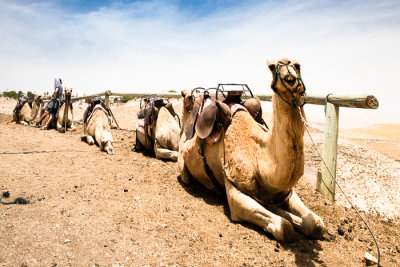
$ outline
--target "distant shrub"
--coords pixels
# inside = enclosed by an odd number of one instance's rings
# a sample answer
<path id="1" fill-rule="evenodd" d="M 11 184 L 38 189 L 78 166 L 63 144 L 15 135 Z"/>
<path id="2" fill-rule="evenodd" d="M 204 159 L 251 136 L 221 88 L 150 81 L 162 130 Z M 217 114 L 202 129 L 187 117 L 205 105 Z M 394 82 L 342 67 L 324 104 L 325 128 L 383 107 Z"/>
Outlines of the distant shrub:
<path id="1" fill-rule="evenodd" d="M 172 93 L 178 93 L 174 90 L 170 90 L 167 92 Z"/>
<path id="2" fill-rule="evenodd" d="M 10 92 L 5 92 L 3 93 L 5 97 L 14 98 L 12 99 L 17 99 L 18 97 L 18 95 L 16 91 L 8 91 Z"/>
<path id="3" fill-rule="evenodd" d="M 133 98 L 125 96 L 121 98 L 120 102 L 125 103 L 132 99 Z"/>

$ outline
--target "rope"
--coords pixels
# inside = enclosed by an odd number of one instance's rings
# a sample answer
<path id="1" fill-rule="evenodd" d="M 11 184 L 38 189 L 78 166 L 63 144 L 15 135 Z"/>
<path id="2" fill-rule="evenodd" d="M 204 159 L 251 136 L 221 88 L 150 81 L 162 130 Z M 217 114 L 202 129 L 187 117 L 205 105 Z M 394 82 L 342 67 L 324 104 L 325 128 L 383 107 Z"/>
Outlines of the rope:
<path id="1" fill-rule="evenodd" d="M 353 204 L 348 197 L 344 192 L 342 188 L 328 167 L 325 161 L 322 157 L 314 141 L 311 136 L 310 131 L 309 133 L 308 126 L 309 126 L 302 115 L 301 110 L 301 109 L 298 105 L 297 109 L 298 109 L 301 120 L 305 127 L 307 133 L 314 147 L 322 161 L 325 167 L 337 186 L 345 197 L 348 202 L 351 206 L 356 212 L 359 217 L 363 222 L 368 229 L 373 239 L 377 249 L 377 256 L 378 254 L 377 261 L 378 261 L 377 266 L 380 266 L 380 250 L 375 236 L 370 227 L 366 221 L 361 215 L 359 211 Z M 321 179 L 321 180 L 330 193 L 332 193 L 327 186 L 322 178 Z"/>
<path id="2" fill-rule="evenodd" d="M 7 152 L 9 151 L 0 152 L 0 155 L 4 155 L 21 154 L 28 154 L 45 153 L 55 153 L 72 152 L 77 152 L 81 153 L 86 152 L 91 152 L 89 151 L 85 151 L 67 150 L 62 150 L 58 151 L 54 150 L 48 150 L 46 151 L 31 151 L 13 152 Z"/>

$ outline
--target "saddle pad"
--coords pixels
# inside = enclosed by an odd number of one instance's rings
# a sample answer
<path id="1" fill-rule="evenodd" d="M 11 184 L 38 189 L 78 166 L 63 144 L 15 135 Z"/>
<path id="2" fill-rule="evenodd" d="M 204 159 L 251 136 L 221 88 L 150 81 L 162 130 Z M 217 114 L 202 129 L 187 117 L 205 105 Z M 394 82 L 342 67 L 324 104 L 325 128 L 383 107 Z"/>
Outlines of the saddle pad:
<path id="1" fill-rule="evenodd" d="M 145 135 L 144 123 L 144 119 L 140 119 L 136 124 L 136 129 L 144 135 Z"/>
<path id="2" fill-rule="evenodd" d="M 211 133 L 213 129 L 216 118 L 218 108 L 217 107 L 215 103 L 216 102 L 206 98 L 203 108 L 199 114 L 196 123 L 195 128 L 196 132 L 199 137 L 199 138 L 204 139 L 208 137 Z"/>
<path id="3" fill-rule="evenodd" d="M 194 124 L 195 124 L 199 109 L 200 108 L 197 102 L 196 101 L 193 105 L 193 108 L 191 112 L 186 120 L 184 128 L 184 130 L 186 137 L 188 140 L 192 139 L 192 138 L 194 134 Z"/>

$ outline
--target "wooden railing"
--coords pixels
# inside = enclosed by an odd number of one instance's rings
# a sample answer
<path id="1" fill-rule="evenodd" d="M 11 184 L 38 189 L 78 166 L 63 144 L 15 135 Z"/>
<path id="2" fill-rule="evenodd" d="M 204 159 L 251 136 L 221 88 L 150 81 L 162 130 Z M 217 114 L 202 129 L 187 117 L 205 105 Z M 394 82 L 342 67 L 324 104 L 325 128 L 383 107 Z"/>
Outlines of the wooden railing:
<path id="1" fill-rule="evenodd" d="M 339 107 L 344 107 L 370 109 L 376 109 L 380 106 L 378 100 L 372 95 L 356 95 L 352 96 L 342 95 L 335 95 L 331 94 L 326 96 L 314 95 L 307 95 L 306 100 L 308 104 L 325 105 L 325 122 L 322 157 L 334 178 L 332 178 L 328 170 L 322 162 L 321 167 L 321 172 L 318 173 L 317 188 L 319 192 L 331 201 L 335 201 L 335 182 L 336 176 L 337 154 L 338 127 L 339 117 Z M 109 102 L 110 96 L 117 96 L 139 98 L 149 94 L 137 93 L 119 93 L 108 91 L 98 94 L 72 98 L 72 101 L 91 98 L 93 96 L 97 95 L 104 96 L 106 105 L 109 107 Z M 272 94 L 270 95 L 256 95 L 263 101 L 272 101 Z M 182 94 L 174 93 L 165 93 L 164 96 L 171 98 L 180 98 Z"/>

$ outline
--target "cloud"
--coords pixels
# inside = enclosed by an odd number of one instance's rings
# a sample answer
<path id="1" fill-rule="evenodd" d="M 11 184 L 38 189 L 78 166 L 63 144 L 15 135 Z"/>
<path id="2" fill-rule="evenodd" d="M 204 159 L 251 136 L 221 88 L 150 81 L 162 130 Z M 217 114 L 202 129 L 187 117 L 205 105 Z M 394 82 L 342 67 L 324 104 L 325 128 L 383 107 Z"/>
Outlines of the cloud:
<path id="1" fill-rule="evenodd" d="M 284 1 L 279 3 L 272 1 L 251 1 L 242 3 L 226 1 L 208 2 L 202 5 L 186 6 L 178 1 L 139 1 L 131 3 L 124 1 L 108 1 L 105 6 L 85 7 L 74 6 L 79 2 L 73 1 L 67 7 L 64 2 L 0 1 L 0 29 L 3 41 L 0 45 L 0 57 L 2 61 L 0 76 L 0 89 L 51 91 L 53 76 L 61 76 L 66 86 L 72 86 L 77 94 L 91 94 L 108 89 L 121 92 L 151 92 L 172 89 L 176 90 L 189 89 L 199 86 L 211 87 L 220 82 L 248 83 L 256 93 L 271 93 L 270 87 L 271 75 L 265 65 L 266 58 L 274 58 L 284 55 L 297 59 L 302 63 L 304 80 L 309 94 L 355 94 L 370 93 L 376 95 L 382 104 L 379 111 L 356 111 L 361 116 L 368 115 L 396 120 L 394 116 L 395 98 L 400 96 L 395 87 L 400 55 L 397 50 L 400 45 L 400 5 L 393 1 L 347 1 L 343 2 L 319 1 Z"/>

